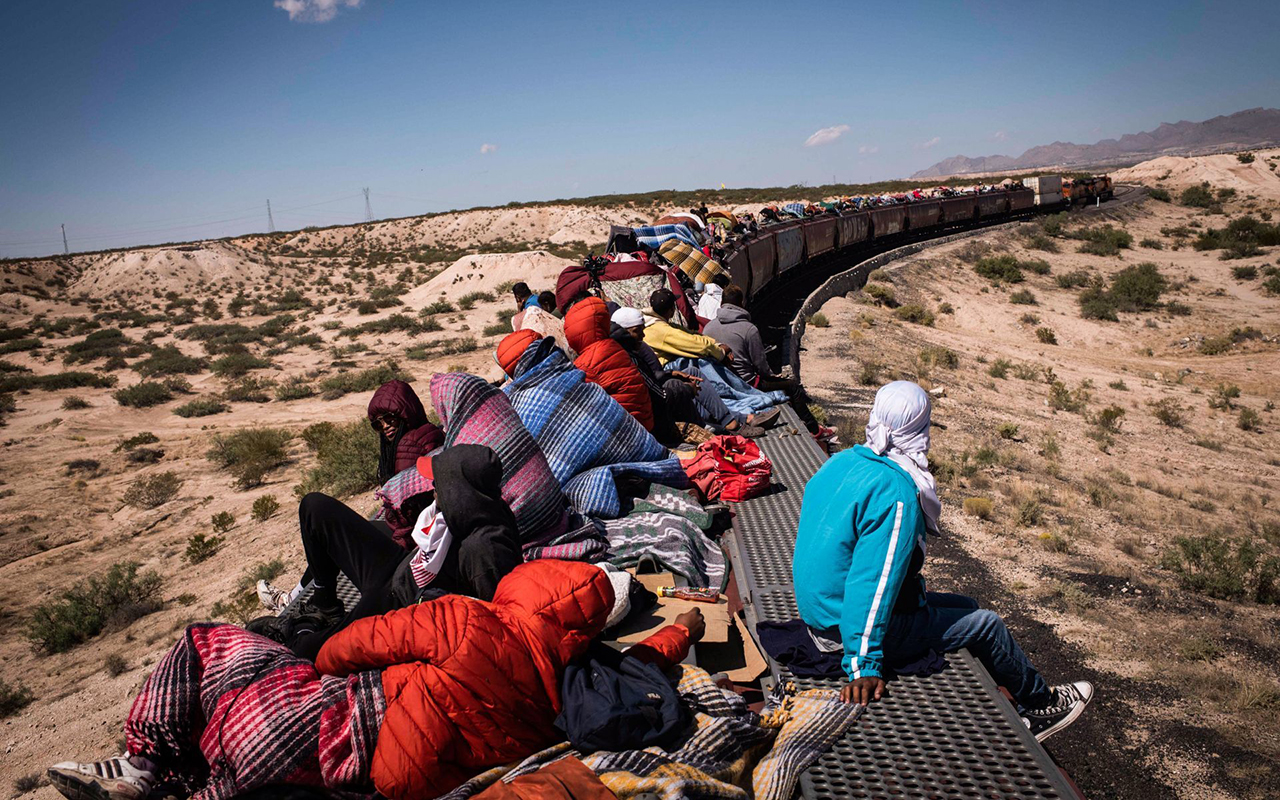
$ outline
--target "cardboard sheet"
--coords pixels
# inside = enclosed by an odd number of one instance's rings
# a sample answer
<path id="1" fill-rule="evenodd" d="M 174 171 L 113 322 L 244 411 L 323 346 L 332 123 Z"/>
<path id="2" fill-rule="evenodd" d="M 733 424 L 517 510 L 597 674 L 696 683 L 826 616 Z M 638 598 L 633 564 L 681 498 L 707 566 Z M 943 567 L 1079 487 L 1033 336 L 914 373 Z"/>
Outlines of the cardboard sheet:
<path id="1" fill-rule="evenodd" d="M 635 644 L 666 625 L 673 623 L 678 615 L 695 607 L 702 612 L 706 625 L 706 631 L 702 641 L 709 643 L 724 643 L 729 641 L 729 630 L 732 624 L 726 599 L 722 596 L 717 603 L 696 602 L 669 598 L 658 598 L 658 604 L 647 614 L 632 620 L 618 633 L 617 642 L 624 644 Z M 655 573 L 635 576 L 644 586 L 655 593 L 658 587 L 676 585 L 676 580 L 671 573 Z"/>

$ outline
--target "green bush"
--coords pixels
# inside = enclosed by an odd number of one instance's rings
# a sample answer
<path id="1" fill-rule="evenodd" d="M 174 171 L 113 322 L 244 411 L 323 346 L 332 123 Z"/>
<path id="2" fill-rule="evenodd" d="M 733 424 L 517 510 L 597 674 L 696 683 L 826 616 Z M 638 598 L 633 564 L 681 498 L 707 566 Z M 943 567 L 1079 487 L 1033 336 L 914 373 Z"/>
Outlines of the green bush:
<path id="1" fill-rule="evenodd" d="M 1111 405 L 1103 409 L 1091 418 L 1092 423 L 1104 431 L 1110 433 L 1119 433 L 1126 412 L 1121 406 Z"/>
<path id="2" fill-rule="evenodd" d="M 959 355 L 954 351 L 942 346 L 929 346 L 920 350 L 917 356 L 919 363 L 925 367 L 940 367 L 954 370 L 959 364 Z"/>
<path id="3" fill-rule="evenodd" d="M 147 358 L 133 365 L 134 369 L 144 376 L 149 377 L 168 375 L 184 375 L 198 374 L 204 371 L 208 364 L 206 359 L 186 355 L 174 345 L 168 345 L 155 351 Z"/>
<path id="4" fill-rule="evenodd" d="M 1174 548 L 1165 553 L 1161 565 L 1175 573 L 1184 588 L 1219 599 L 1236 601 L 1249 600 L 1262 604 L 1275 604 L 1280 602 L 1280 590 L 1276 582 L 1280 575 L 1280 559 L 1265 554 L 1260 546 L 1251 538 L 1241 540 L 1234 547 L 1221 532 L 1196 536 L 1179 536 L 1174 541 Z"/>
<path id="5" fill-rule="evenodd" d="M 316 454 L 316 465 L 307 472 L 294 492 L 300 497 L 310 492 L 324 492 L 337 497 L 346 497 L 376 487 L 378 483 L 379 438 L 366 419 L 358 419 L 346 424 L 318 423 L 307 427 L 301 437 Z"/>
<path id="6" fill-rule="evenodd" d="M 256 521 L 265 521 L 270 518 L 279 510 L 280 506 L 274 495 L 264 495 L 257 498 L 252 505 L 251 514 Z"/>
<path id="7" fill-rule="evenodd" d="M 109 626 L 123 626 L 141 617 L 159 610 L 163 605 L 160 596 L 163 581 L 155 571 L 139 572 L 140 564 L 132 561 L 113 565 L 103 576 L 92 576 L 79 582 L 55 598 L 37 606 L 26 626 L 27 636 L 38 649 L 48 653 L 64 652 L 96 635 Z"/>
<path id="8" fill-rule="evenodd" d="M 1038 302 L 1034 294 L 1028 290 L 1022 290 L 1012 293 L 1009 297 L 1009 302 L 1013 304 L 1030 305 L 1037 305 Z"/>
<path id="9" fill-rule="evenodd" d="M 912 323 L 928 326 L 933 326 L 935 319 L 934 314 L 922 305 L 913 303 L 901 306 L 894 310 L 894 316 L 901 320 Z"/>
<path id="10" fill-rule="evenodd" d="M 483 335 L 486 337 L 504 336 L 511 333 L 510 327 L 502 323 L 487 324 L 483 329 Z"/>
<path id="11" fill-rule="evenodd" d="M 1120 311 L 1139 311 L 1152 309 L 1158 307 L 1161 294 L 1168 288 L 1168 281 L 1159 271 L 1156 264 L 1149 262 L 1144 262 L 1124 269 L 1112 276 L 1109 292 Z"/>
<path id="12" fill-rule="evenodd" d="M 476 302 L 492 302 L 497 299 L 492 293 L 486 292 L 477 292 L 466 293 L 458 299 L 458 307 L 463 310 L 469 310 L 473 308 Z"/>
<path id="13" fill-rule="evenodd" d="M 1048 404 L 1052 409 L 1066 411 L 1072 413 L 1084 413 L 1091 394 L 1083 385 L 1074 390 L 1069 390 L 1066 384 L 1060 380 L 1055 380 L 1050 385 Z"/>
<path id="14" fill-rule="evenodd" d="M 893 288 L 879 283 L 870 283 L 863 287 L 863 293 L 872 299 L 876 304 L 891 307 L 896 306 L 895 293 Z"/>
<path id="15" fill-rule="evenodd" d="M 1139 243 L 1141 247 L 1148 249 L 1160 250 L 1164 250 L 1164 244 L 1160 240 L 1148 237 L 1142 239 Z"/>
<path id="16" fill-rule="evenodd" d="M 251 376 L 246 376 L 228 385 L 223 393 L 223 398 L 229 402 L 241 402 L 264 403 L 271 401 L 268 392 L 276 385 L 272 381 Z"/>
<path id="17" fill-rule="evenodd" d="M 1234 401 L 1241 396 L 1241 391 L 1238 386 L 1219 383 L 1215 390 L 1213 395 L 1208 399 L 1208 404 L 1210 408 L 1221 410 L 1231 410 L 1235 408 Z"/>
<path id="18" fill-rule="evenodd" d="M 247 429 L 228 434 L 215 436 L 207 457 L 221 468 L 231 473 L 239 489 L 245 489 L 260 485 L 268 472 L 288 462 L 287 445 L 294 435 L 286 429 L 264 427 Z"/>
<path id="19" fill-rule="evenodd" d="M 1179 201 L 1183 206 L 1202 208 L 1208 208 L 1214 204 L 1214 198 L 1207 182 L 1201 185 L 1189 187 L 1180 194 Z"/>
<path id="20" fill-rule="evenodd" d="M 155 406 L 168 402 L 173 399 L 173 391 L 163 383 L 143 381 L 133 386 L 118 390 L 113 393 L 113 397 L 120 405 L 129 407 L 144 408 Z"/>
<path id="21" fill-rule="evenodd" d="M 92 332 L 82 340 L 67 346 L 63 352 L 63 361 L 68 364 L 86 363 L 112 357 L 124 357 L 128 355 L 141 355 L 144 349 L 118 329 L 109 328 Z"/>
<path id="22" fill-rule="evenodd" d="M 242 377 L 252 370 L 269 368 L 273 366 L 272 362 L 247 352 L 238 352 L 225 355 L 213 362 L 210 367 L 213 372 L 220 377 L 229 379 Z"/>
<path id="23" fill-rule="evenodd" d="M 1059 253 L 1059 246 L 1052 238 L 1042 233 L 1028 235 L 1024 243 L 1027 248 L 1046 252 Z"/>
<path id="24" fill-rule="evenodd" d="M 1249 164 L 1255 162 L 1255 157 L 1253 153 L 1249 152 L 1237 153 L 1237 160 L 1242 164 Z"/>
<path id="25" fill-rule="evenodd" d="M 994 507 L 993 501 L 989 498 L 977 497 L 968 497 L 963 502 L 963 511 L 968 515 L 972 516 L 985 520 L 989 520 L 992 515 Z"/>
<path id="26" fill-rule="evenodd" d="M 23 685 L 17 684 L 12 686 L 0 678 L 0 719 L 15 715 L 35 700 L 33 693 Z"/>
<path id="27" fill-rule="evenodd" d="M 45 375 L 35 375 L 27 373 L 9 374 L 0 379 L 0 392 L 11 392 L 37 389 L 49 391 L 77 388 L 108 388 L 114 386 L 117 382 L 114 376 L 93 373 L 72 371 Z"/>
<path id="28" fill-rule="evenodd" d="M 89 402 L 78 396 L 68 396 L 63 399 L 61 406 L 62 410 L 80 410 L 92 407 Z"/>
<path id="29" fill-rule="evenodd" d="M 1119 255 L 1120 249 L 1127 249 L 1131 247 L 1133 239 L 1132 235 L 1125 231 L 1109 224 L 1096 228 L 1088 228 L 1076 234 L 1074 238 L 1084 239 L 1085 243 L 1079 248 L 1079 252 L 1089 254 L 1104 256 L 1110 256 Z"/>
<path id="30" fill-rule="evenodd" d="M 808 323 L 814 327 L 819 328 L 826 328 L 830 326 L 830 322 L 827 316 L 822 312 L 817 312 L 809 318 Z"/>
<path id="31" fill-rule="evenodd" d="M 1065 289 L 1077 288 L 1089 285 L 1092 277 L 1091 273 L 1085 270 L 1078 270 L 1067 273 L 1056 275 L 1055 280 L 1058 286 Z"/>
<path id="32" fill-rule="evenodd" d="M 1261 425 L 1261 418 L 1259 414 L 1256 410 L 1246 407 L 1241 408 L 1237 422 L 1239 429 L 1251 432 L 1260 430 Z"/>
<path id="33" fill-rule="evenodd" d="M 412 381 L 412 376 L 401 370 L 395 361 L 387 361 L 386 363 L 356 373 L 340 373 L 324 379 L 318 384 L 322 399 L 331 400 L 339 398 L 349 393 L 372 391 L 391 380 Z"/>
<path id="34" fill-rule="evenodd" d="M 1007 440 L 1013 440 L 1017 438 L 1019 432 L 1020 426 L 1014 423 L 1001 423 L 997 428 L 997 432 L 1000 438 Z"/>
<path id="35" fill-rule="evenodd" d="M 1148 195 L 1155 200 L 1168 203 L 1172 201 L 1172 198 L 1169 192 L 1165 189 L 1157 187 L 1148 189 Z"/>
<path id="36" fill-rule="evenodd" d="M 455 305 L 446 300 L 438 300 L 420 310 L 420 315 L 427 316 L 446 313 L 450 313 L 456 311 Z"/>
<path id="37" fill-rule="evenodd" d="M 225 537 L 216 535 L 208 536 L 202 532 L 197 532 L 188 537 L 187 544 L 183 557 L 185 561 L 191 564 L 202 563 L 216 554 L 224 542 Z"/>
<path id="38" fill-rule="evenodd" d="M 308 398 L 314 396 L 316 391 L 313 385 L 302 376 L 294 376 L 275 388 L 275 399 L 279 401 L 289 401 Z"/>
<path id="39" fill-rule="evenodd" d="M 1035 330 L 1037 338 L 1041 343 L 1049 345 L 1057 345 L 1056 333 L 1051 329 L 1047 327 L 1040 327 Z"/>
<path id="40" fill-rule="evenodd" d="M 140 446 L 160 442 L 159 438 L 153 433 L 148 431 L 139 433 L 124 440 L 114 448 L 114 452 L 128 451 Z"/>
<path id="41" fill-rule="evenodd" d="M 1165 398 L 1151 404 L 1153 416 L 1163 425 L 1168 427 L 1181 428 L 1185 423 L 1185 417 L 1179 403 L 1173 398 Z"/>
<path id="42" fill-rule="evenodd" d="M 132 482 L 123 495 L 123 500 L 127 505 L 146 510 L 156 508 L 172 500 L 181 488 L 183 481 L 173 471 L 168 471 L 139 478 Z"/>
<path id="43" fill-rule="evenodd" d="M 1009 360 L 1001 358 L 993 362 L 988 368 L 988 373 L 992 378 L 1002 379 L 1006 378 L 1008 371 L 1013 366 Z"/>
<path id="44" fill-rule="evenodd" d="M 175 414 L 183 418 L 202 417 L 225 412 L 230 407 L 220 399 L 209 397 L 193 400 L 174 409 Z"/>
<path id="45" fill-rule="evenodd" d="M 211 516 L 211 523 L 215 531 L 220 534 L 225 533 L 233 528 L 235 524 L 235 518 L 233 514 L 228 511 L 221 511 Z"/>
<path id="46" fill-rule="evenodd" d="M 1013 255 L 1003 254 L 979 259 L 974 267 L 974 271 L 980 276 L 996 283 L 1015 283 L 1023 281 L 1024 277 L 1018 261 Z"/>

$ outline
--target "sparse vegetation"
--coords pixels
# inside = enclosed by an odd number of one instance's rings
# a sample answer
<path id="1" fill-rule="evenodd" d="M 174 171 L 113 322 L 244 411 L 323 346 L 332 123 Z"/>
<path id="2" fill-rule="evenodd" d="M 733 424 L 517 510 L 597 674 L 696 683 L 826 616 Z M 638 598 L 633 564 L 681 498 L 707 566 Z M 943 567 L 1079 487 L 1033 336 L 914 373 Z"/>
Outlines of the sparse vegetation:
<path id="1" fill-rule="evenodd" d="M 157 508 L 173 499 L 181 488 L 183 481 L 172 470 L 138 478 L 132 482 L 122 497 L 127 505 L 146 510 Z"/>
<path id="2" fill-rule="evenodd" d="M 963 510 L 965 514 L 984 520 L 989 520 L 993 514 L 994 504 L 991 499 L 983 497 L 968 497 L 963 502 Z"/>
<path id="3" fill-rule="evenodd" d="M 193 400 L 174 409 L 174 414 L 186 418 L 207 416 L 224 412 L 229 410 L 229 406 L 218 398 L 207 397 Z"/>
<path id="4" fill-rule="evenodd" d="M 974 266 L 974 270 L 978 275 L 995 283 L 1017 283 L 1023 281 L 1022 263 L 1014 256 L 1007 254 L 1001 254 L 980 259 Z"/>
<path id="5" fill-rule="evenodd" d="M 1151 198 L 1161 202 L 1171 202 L 1172 198 L 1169 192 L 1165 189 L 1157 187 L 1148 188 L 1148 194 Z"/>
<path id="6" fill-rule="evenodd" d="M 1185 418 L 1183 410 L 1175 398 L 1164 398 L 1151 404 L 1153 416 L 1163 425 L 1168 427 L 1181 428 L 1185 423 Z"/>
<path id="7" fill-rule="evenodd" d="M 830 321 L 824 313 L 819 311 L 811 316 L 808 321 L 811 326 L 818 328 L 826 328 L 830 326 Z"/>
<path id="8" fill-rule="evenodd" d="M 258 521 L 265 521 L 271 517 L 279 510 L 280 506 L 274 495 L 263 495 L 256 499 L 253 504 L 251 510 L 251 514 L 254 519 Z"/>
<path id="9" fill-rule="evenodd" d="M 232 474 L 239 489 L 245 489 L 260 485 L 267 473 L 288 462 L 287 445 L 294 435 L 286 429 L 262 427 L 247 429 L 214 437 L 212 446 L 207 455 L 209 459 Z"/>
<path id="10" fill-rule="evenodd" d="M 357 372 L 344 372 L 321 380 L 318 387 L 323 399 L 328 400 L 336 399 L 349 393 L 372 391 L 388 381 L 397 379 L 407 381 L 412 381 L 412 376 L 401 370 L 395 361 L 388 361 L 383 364 Z"/>
<path id="11" fill-rule="evenodd" d="M 1174 546 L 1163 556 L 1162 565 L 1174 573 L 1184 588 L 1219 599 L 1239 601 L 1246 600 L 1262 604 L 1274 604 L 1280 601 L 1280 559 L 1266 554 L 1252 538 L 1244 538 L 1234 544 L 1220 531 L 1196 536 L 1180 536 L 1174 539 Z"/>
<path id="12" fill-rule="evenodd" d="M 128 664 L 124 657 L 118 653 L 111 653 L 104 660 L 104 669 L 110 677 L 117 677 L 128 670 Z"/>
<path id="13" fill-rule="evenodd" d="M 1077 252 L 1102 256 L 1114 256 L 1119 255 L 1122 249 L 1128 249 L 1132 246 L 1133 238 L 1128 232 L 1107 224 L 1096 228 L 1087 228 L 1076 233 L 1073 237 L 1085 240 Z"/>
<path id="14" fill-rule="evenodd" d="M 207 535 L 202 532 L 196 532 L 188 537 L 183 557 L 185 561 L 191 564 L 197 564 L 206 561 L 218 552 L 224 542 L 225 537 L 217 535 Z"/>
<path id="15" fill-rule="evenodd" d="M 17 714 L 34 700 L 34 696 L 32 692 L 20 683 L 12 685 L 0 678 L 0 720 Z"/>
<path id="16" fill-rule="evenodd" d="M 1241 430 L 1251 432 L 1260 430 L 1261 426 L 1261 418 L 1258 412 L 1251 408 L 1245 407 L 1240 409 L 1239 415 L 1237 421 L 1237 427 Z"/>
<path id="17" fill-rule="evenodd" d="M 894 309 L 894 315 L 899 319 L 908 322 L 928 326 L 933 326 L 935 319 L 934 314 L 923 306 L 919 304 L 906 304 Z"/>
<path id="18" fill-rule="evenodd" d="M 1024 305 L 1038 305 L 1038 302 L 1034 294 L 1028 290 L 1022 290 L 1010 294 L 1009 301 L 1011 304 Z"/>
<path id="19" fill-rule="evenodd" d="M 92 407 L 89 402 L 78 396 L 73 395 L 64 398 L 61 405 L 61 409 L 69 411 L 86 409 Z"/>
<path id="20" fill-rule="evenodd" d="M 1012 364 L 1008 359 L 1001 358 L 991 363 L 987 371 L 991 377 L 999 379 L 1005 379 Z"/>
<path id="21" fill-rule="evenodd" d="M 159 442 L 159 438 L 152 432 L 141 432 L 124 440 L 115 448 L 115 452 L 128 451 L 140 446 Z"/>
<path id="22" fill-rule="evenodd" d="M 173 399 L 173 391 L 164 383 L 144 381 L 134 385 L 114 392 L 113 397 L 121 406 L 140 408 L 148 408 L 168 402 Z"/>
<path id="23" fill-rule="evenodd" d="M 365 491 L 377 485 L 379 445 L 377 435 L 365 419 L 359 419 L 345 424 L 319 423 L 306 427 L 301 436 L 310 449 L 316 453 L 317 465 L 306 472 L 302 481 L 294 490 L 299 497 L 318 490 L 338 497 L 345 497 Z"/>
<path id="24" fill-rule="evenodd" d="M 1038 327 L 1035 331 L 1037 338 L 1041 343 L 1049 345 L 1054 345 L 1058 344 L 1055 332 L 1051 329 L 1047 327 Z"/>
<path id="25" fill-rule="evenodd" d="M 84 579 L 55 598 L 38 605 L 27 623 L 26 630 L 29 640 L 40 650 L 47 653 L 63 652 L 95 636 L 107 627 L 121 627 L 162 607 L 160 592 L 163 582 L 155 571 L 140 572 L 140 563 L 126 562 L 113 565 L 105 574 Z"/>
<path id="26" fill-rule="evenodd" d="M 1200 185 L 1189 187 L 1182 191 L 1179 197 L 1179 203 L 1184 206 L 1199 208 L 1208 208 L 1215 204 L 1214 197 L 1207 182 Z"/>
<path id="27" fill-rule="evenodd" d="M 233 514 L 227 511 L 223 511 L 213 514 L 210 522 L 217 533 L 225 533 L 234 527 L 235 523 L 235 518 Z"/>
<path id="28" fill-rule="evenodd" d="M 890 286 L 879 283 L 868 283 L 863 289 L 863 294 L 879 305 L 890 307 L 896 306 L 896 302 L 894 289 Z"/>

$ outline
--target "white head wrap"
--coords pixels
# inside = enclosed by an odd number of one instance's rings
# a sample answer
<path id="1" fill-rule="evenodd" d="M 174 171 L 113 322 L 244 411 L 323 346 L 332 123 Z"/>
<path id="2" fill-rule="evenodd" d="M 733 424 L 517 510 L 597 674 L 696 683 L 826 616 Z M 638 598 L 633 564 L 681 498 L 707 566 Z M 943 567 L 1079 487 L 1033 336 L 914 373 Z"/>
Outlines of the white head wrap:
<path id="1" fill-rule="evenodd" d="M 441 571 L 452 542 L 452 536 L 442 515 L 438 511 L 434 502 L 419 514 L 411 535 L 417 549 L 410 563 L 411 574 L 419 587 L 424 588 L 432 583 Z"/>
<path id="2" fill-rule="evenodd" d="M 928 470 L 927 453 L 929 446 L 931 403 L 928 394 L 917 384 L 907 381 L 894 381 L 884 386 L 877 392 L 866 430 L 866 446 L 878 455 L 887 456 L 911 476 L 917 487 L 920 504 L 925 517 L 928 531 L 937 534 L 940 511 L 940 502 L 937 496 L 935 479 Z"/>
<path id="3" fill-rule="evenodd" d="M 624 328 L 631 328 L 638 327 L 644 324 L 644 316 L 640 310 L 628 307 L 622 307 L 613 313 L 611 317 L 612 322 Z"/>

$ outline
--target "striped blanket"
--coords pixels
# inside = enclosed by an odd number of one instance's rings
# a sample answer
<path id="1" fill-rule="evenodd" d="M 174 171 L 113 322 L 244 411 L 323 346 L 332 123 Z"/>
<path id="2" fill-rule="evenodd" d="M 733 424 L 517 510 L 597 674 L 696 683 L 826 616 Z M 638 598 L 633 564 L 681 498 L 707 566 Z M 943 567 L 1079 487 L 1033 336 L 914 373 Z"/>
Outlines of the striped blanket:
<path id="1" fill-rule="evenodd" d="M 709 285 L 715 277 L 726 273 L 719 262 L 710 258 L 699 248 L 680 240 L 670 239 L 662 244 L 659 250 L 660 254 L 691 279 Z"/>
<path id="2" fill-rule="evenodd" d="M 678 460 L 670 457 L 668 451 L 599 385 L 587 381 L 583 372 L 572 365 L 551 340 L 544 339 L 527 349 L 514 369 L 514 379 L 504 387 L 512 407 L 545 456 L 550 469 L 574 509 L 586 517 L 613 518 L 621 514 L 621 502 L 616 483 L 619 477 L 630 477 L 682 488 L 689 482 Z"/>
<path id="3" fill-rule="evenodd" d="M 495 451 L 503 466 L 501 495 L 514 514 L 521 539 L 525 547 L 541 544 L 564 533 L 567 526 L 567 511 L 559 483 L 537 441 L 524 426 L 506 395 L 479 377 L 463 373 L 441 373 L 433 376 L 430 383 L 431 399 L 446 432 L 445 447 L 466 443 L 484 445 Z"/>
<path id="4" fill-rule="evenodd" d="M 654 484 L 646 497 L 636 501 L 631 513 L 620 519 L 605 521 L 603 525 L 608 542 L 610 563 L 623 568 L 634 566 L 644 555 L 652 556 L 667 570 L 684 577 L 691 586 L 724 589 L 728 573 L 723 550 L 704 533 L 712 526 L 712 516 L 694 498 L 691 492 Z"/>
<path id="5" fill-rule="evenodd" d="M 657 249 L 666 241 L 673 238 L 687 243 L 696 248 L 700 247 L 701 243 L 696 235 L 685 224 L 666 224 L 664 225 L 644 226 L 633 229 L 638 243 Z"/>
<path id="6" fill-rule="evenodd" d="M 787 401 L 787 397 L 784 391 L 763 392 L 749 385 L 731 370 L 722 364 L 706 359 L 691 359 L 683 357 L 670 360 L 663 367 L 668 371 L 681 371 L 689 374 L 700 375 L 709 381 L 725 404 L 732 411 L 739 414 L 747 414 L 757 412 Z"/>
<path id="7" fill-rule="evenodd" d="M 162 776 L 193 792 L 193 800 L 223 800 L 269 784 L 297 784 L 372 795 L 369 769 L 386 706 L 380 671 L 367 671 L 344 678 L 318 675 L 313 663 L 297 657 L 283 646 L 233 625 L 205 623 L 188 626 L 183 637 L 156 666 L 133 703 L 126 724 L 127 752 L 152 759 L 169 772 Z"/>
<path id="8" fill-rule="evenodd" d="M 797 693 L 789 687 L 776 689 L 760 716 L 749 711 L 743 698 L 716 685 L 706 671 L 692 666 L 675 667 L 681 699 L 693 710 L 697 730 L 673 752 L 656 747 L 634 751 L 581 754 L 565 742 L 534 754 L 515 765 L 496 768 L 469 780 L 439 800 L 466 800 L 500 781 L 506 783 L 566 757 L 578 758 L 621 800 L 633 800 L 645 795 L 668 800 L 790 800 L 800 775 L 836 742 L 856 719 L 862 707 L 841 702 L 833 690 L 809 690 Z"/>

